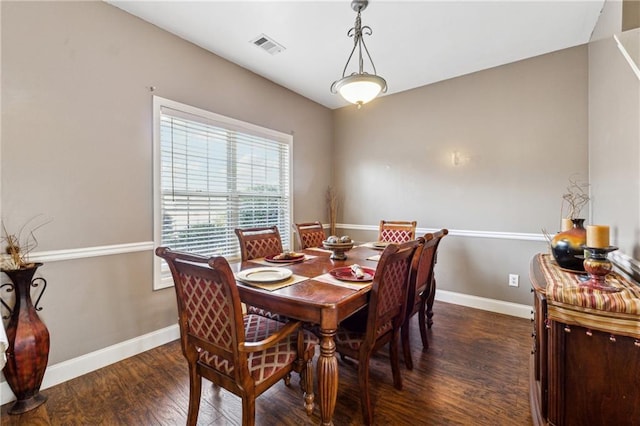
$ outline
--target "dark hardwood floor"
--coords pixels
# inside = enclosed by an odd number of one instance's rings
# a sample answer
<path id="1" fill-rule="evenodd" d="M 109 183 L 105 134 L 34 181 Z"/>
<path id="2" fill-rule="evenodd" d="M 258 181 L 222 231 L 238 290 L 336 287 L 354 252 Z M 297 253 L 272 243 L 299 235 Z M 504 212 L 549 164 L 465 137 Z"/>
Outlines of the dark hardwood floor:
<path id="1" fill-rule="evenodd" d="M 387 350 L 382 350 L 372 361 L 371 370 L 372 396 L 375 424 L 384 425 L 532 425 L 528 397 L 528 363 L 531 347 L 531 322 L 527 320 L 440 302 L 435 303 L 434 327 L 429 331 L 430 349 L 422 353 L 416 315 L 412 332 L 414 371 L 402 370 L 404 388 L 401 392 L 393 388 Z M 1 408 L 1 425 L 185 425 L 188 400 L 188 384 L 187 369 L 180 350 L 179 342 L 175 341 L 43 391 L 49 399 L 42 407 L 20 416 L 7 415 L 9 403 Z M 319 424 L 318 407 L 310 419 L 304 412 L 298 378 L 295 373 L 290 388 L 279 382 L 256 400 L 256 425 L 296 425 Z M 198 425 L 236 425 L 241 423 L 241 403 L 239 398 L 204 381 Z M 355 366 L 339 361 L 340 383 L 334 422 L 336 426 L 362 424 Z"/>

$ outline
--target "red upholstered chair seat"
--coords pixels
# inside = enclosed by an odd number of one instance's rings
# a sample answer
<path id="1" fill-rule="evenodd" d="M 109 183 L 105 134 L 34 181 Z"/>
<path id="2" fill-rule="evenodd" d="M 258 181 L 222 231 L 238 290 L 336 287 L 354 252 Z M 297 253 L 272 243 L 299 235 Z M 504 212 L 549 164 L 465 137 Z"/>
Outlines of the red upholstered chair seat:
<path id="1" fill-rule="evenodd" d="M 282 340 L 275 345 L 263 351 L 251 352 L 248 357 L 249 371 L 257 385 L 270 377 L 279 370 L 294 362 L 298 355 L 296 347 L 297 340 L 295 334 L 290 334 L 287 339 Z M 284 323 L 270 319 L 260 315 L 244 315 L 245 342 L 258 342 L 264 340 L 284 327 Z M 234 370 L 233 360 L 220 357 L 203 350 L 199 356 L 199 362 L 206 364 L 232 377 Z M 313 351 L 318 339 L 310 333 L 305 333 L 305 345 L 304 352 Z"/>

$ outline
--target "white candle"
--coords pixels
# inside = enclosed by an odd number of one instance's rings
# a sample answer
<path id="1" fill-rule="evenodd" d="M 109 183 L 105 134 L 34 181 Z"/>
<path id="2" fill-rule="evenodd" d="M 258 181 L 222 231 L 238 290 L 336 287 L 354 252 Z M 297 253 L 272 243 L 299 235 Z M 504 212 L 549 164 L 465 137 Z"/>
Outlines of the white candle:
<path id="1" fill-rule="evenodd" d="M 587 231 L 586 243 L 587 247 L 602 248 L 609 247 L 609 226 L 601 225 L 587 225 L 586 229 Z"/>
<path id="2" fill-rule="evenodd" d="M 561 228 L 561 232 L 563 232 L 568 230 L 572 228 L 573 226 L 572 220 L 568 218 L 562 218 Z"/>

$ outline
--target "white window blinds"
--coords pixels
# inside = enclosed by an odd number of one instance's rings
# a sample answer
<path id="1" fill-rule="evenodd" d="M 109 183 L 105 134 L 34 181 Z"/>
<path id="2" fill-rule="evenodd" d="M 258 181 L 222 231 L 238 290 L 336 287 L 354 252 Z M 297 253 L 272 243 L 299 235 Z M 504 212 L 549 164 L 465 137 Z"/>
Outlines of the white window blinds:
<path id="1" fill-rule="evenodd" d="M 155 142 L 157 151 L 156 192 L 156 245 L 209 256 L 218 255 L 233 259 L 241 256 L 234 228 L 278 225 L 284 248 L 290 247 L 291 208 L 290 165 L 291 136 L 156 97 L 156 130 L 159 134 Z M 156 289 L 172 284 L 167 271 L 156 270 L 160 276 L 160 282 L 156 279 Z"/>

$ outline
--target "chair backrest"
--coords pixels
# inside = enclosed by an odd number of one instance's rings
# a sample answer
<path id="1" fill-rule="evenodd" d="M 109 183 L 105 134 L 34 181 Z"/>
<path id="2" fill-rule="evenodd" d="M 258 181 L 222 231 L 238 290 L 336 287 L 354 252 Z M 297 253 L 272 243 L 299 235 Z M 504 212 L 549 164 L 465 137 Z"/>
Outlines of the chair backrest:
<path id="1" fill-rule="evenodd" d="M 271 226 L 269 227 L 243 228 L 236 228 L 235 232 L 238 238 L 239 242 L 242 260 L 243 261 L 259 258 L 270 255 L 283 253 L 283 249 L 280 235 L 277 226 Z"/>
<path id="2" fill-rule="evenodd" d="M 417 248 L 424 243 L 424 239 L 421 238 L 400 244 L 391 244 L 384 249 L 378 264 L 371 288 L 365 342 L 372 346 L 378 337 L 392 329 L 400 326 L 404 320 L 407 298 L 407 293 L 414 255 Z"/>
<path id="3" fill-rule="evenodd" d="M 298 223 L 294 224 L 298 240 L 300 250 L 311 247 L 323 247 L 322 242 L 327 238 L 322 224 L 318 221 L 314 222 L 304 223 Z"/>
<path id="4" fill-rule="evenodd" d="M 380 220 L 378 241 L 396 243 L 404 243 L 415 239 L 415 233 L 417 222 L 415 221 L 392 221 Z"/>
<path id="5" fill-rule="evenodd" d="M 411 315 L 413 307 L 417 304 L 420 298 L 420 294 L 428 288 L 433 279 L 433 274 L 437 256 L 437 249 L 442 238 L 448 234 L 448 229 L 442 229 L 433 233 L 427 233 L 424 237 L 425 243 L 420 250 L 412 268 L 412 272 L 408 294 L 408 298 L 409 304 L 407 308 L 407 314 Z"/>
<path id="6" fill-rule="evenodd" d="M 240 367 L 239 375 L 248 374 L 246 355 L 239 351 L 239 345 L 245 341 L 243 317 L 241 303 L 234 276 L 226 259 L 222 257 L 207 258 L 202 256 L 181 252 L 173 251 L 165 247 L 157 247 L 156 254 L 167 262 L 172 273 L 177 300 L 181 341 L 183 353 L 190 363 L 194 363 L 204 350 L 209 358 L 209 364 L 215 366 L 220 373 L 234 378 L 234 366 Z"/>

